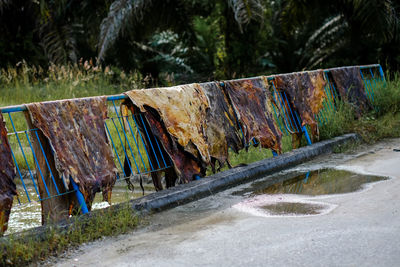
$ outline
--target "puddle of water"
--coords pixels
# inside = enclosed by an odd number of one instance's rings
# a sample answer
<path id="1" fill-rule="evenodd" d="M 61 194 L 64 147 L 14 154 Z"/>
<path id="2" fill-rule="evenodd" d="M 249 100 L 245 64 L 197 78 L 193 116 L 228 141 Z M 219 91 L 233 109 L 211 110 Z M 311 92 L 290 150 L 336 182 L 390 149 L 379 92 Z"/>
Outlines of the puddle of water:
<path id="1" fill-rule="evenodd" d="M 322 169 L 305 173 L 291 173 L 283 176 L 284 181 L 278 182 L 272 185 L 270 181 L 254 182 L 250 188 L 235 193 L 233 194 L 240 195 L 281 194 L 297 194 L 314 196 L 318 195 L 335 194 L 340 194 L 353 192 L 361 190 L 365 184 L 385 180 L 388 178 L 384 177 L 359 174 L 343 170 L 327 169 Z M 278 178 L 275 180 L 283 180 Z"/>
<path id="2" fill-rule="evenodd" d="M 262 209 L 266 210 L 269 214 L 274 215 L 283 215 L 287 214 L 294 215 L 313 215 L 321 213 L 321 211 L 325 209 L 326 208 L 322 205 L 306 203 L 286 202 L 278 202 L 280 203 L 273 204 L 269 204 L 259 207 Z"/>
<path id="3" fill-rule="evenodd" d="M 235 206 L 235 207 L 241 210 L 257 215 L 279 216 L 314 215 L 326 213 L 334 208 L 332 205 L 310 201 L 305 201 L 301 195 L 313 196 L 333 194 L 341 194 L 353 192 L 361 190 L 366 184 L 386 180 L 389 178 L 377 176 L 359 174 L 343 170 L 327 169 L 321 169 L 319 170 L 303 173 L 295 172 L 278 176 L 268 177 L 268 180 L 264 181 L 256 182 L 247 188 L 233 193 L 233 195 L 245 196 L 250 197 Z M 271 180 L 276 182 L 271 186 Z"/>
<path id="4" fill-rule="evenodd" d="M 17 185 L 17 190 L 20 196 L 20 200 L 21 204 L 19 204 L 17 198 L 14 199 L 7 230 L 6 235 L 35 227 L 41 226 L 41 205 L 39 201 L 34 201 L 37 197 L 33 185 L 28 183 L 26 186 L 31 198 L 31 202 L 29 203 L 26 197 L 25 192 L 22 187 L 22 185 Z M 115 204 L 128 201 L 142 196 L 142 192 L 139 185 L 135 185 L 135 190 L 133 193 L 127 189 L 125 183 L 116 183 L 113 189 L 111 201 Z M 102 194 L 97 192 L 92 206 L 92 210 L 100 209 L 108 207 L 110 203 L 102 201 Z M 145 185 L 145 195 L 154 192 L 152 183 L 150 186 Z"/>

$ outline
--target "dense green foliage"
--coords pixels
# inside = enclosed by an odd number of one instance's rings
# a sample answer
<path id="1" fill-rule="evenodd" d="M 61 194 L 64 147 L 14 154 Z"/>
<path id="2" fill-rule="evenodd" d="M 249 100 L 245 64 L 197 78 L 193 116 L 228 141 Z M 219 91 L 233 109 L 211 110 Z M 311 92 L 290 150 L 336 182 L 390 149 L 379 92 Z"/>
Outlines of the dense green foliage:
<path id="1" fill-rule="evenodd" d="M 358 119 L 354 115 L 352 108 L 348 103 L 339 103 L 339 106 L 335 112 L 331 113 L 329 118 L 327 118 L 328 123 L 325 124 L 320 127 L 320 135 L 322 139 L 327 139 L 347 133 L 357 132 L 362 138 L 364 142 L 373 143 L 384 138 L 389 138 L 400 137 L 400 78 L 397 72 L 392 76 L 388 73 L 385 75 L 389 78 L 386 82 L 378 83 L 374 91 L 374 99 L 373 103 L 374 109 L 369 112 Z"/>
<path id="2" fill-rule="evenodd" d="M 24 59 L 30 65 L 40 66 L 45 69 L 52 64 L 77 64 L 81 58 L 116 67 L 127 72 L 137 70 L 153 84 L 161 84 L 241 77 L 259 74 L 277 73 L 322 67 L 375 63 L 388 64 L 391 70 L 398 70 L 400 65 L 400 29 L 398 19 L 400 1 L 394 0 L 329 0 L 325 1 L 307 0 L 218 0 L 214 1 L 194 0 L 88 0 L 81 1 L 69 0 L 55 1 L 51 0 L 0 0 L 0 67 L 15 66 Z"/>

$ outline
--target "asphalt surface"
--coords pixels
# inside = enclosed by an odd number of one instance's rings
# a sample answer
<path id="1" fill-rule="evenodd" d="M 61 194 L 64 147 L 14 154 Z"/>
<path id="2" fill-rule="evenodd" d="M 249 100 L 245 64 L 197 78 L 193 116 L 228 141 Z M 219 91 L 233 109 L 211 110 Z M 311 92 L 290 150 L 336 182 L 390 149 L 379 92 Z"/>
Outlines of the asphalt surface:
<path id="1" fill-rule="evenodd" d="M 360 173 L 387 176 L 391 179 L 368 185 L 361 191 L 346 194 L 311 197 L 305 196 L 299 197 L 293 196 L 290 201 L 316 202 L 327 207 L 321 215 L 305 216 L 275 216 L 261 215 L 239 207 L 248 200 L 243 196 L 233 195 L 231 193 L 249 186 L 245 185 L 225 191 L 210 197 L 153 215 L 149 219 L 149 225 L 126 235 L 106 239 L 82 246 L 48 265 L 70 266 L 254 266 L 400 266 L 400 153 L 392 150 L 400 147 L 400 139 L 393 139 L 378 144 L 372 147 L 364 147 L 353 153 L 328 155 L 295 168 L 302 171 L 324 167 L 333 167 Z"/>

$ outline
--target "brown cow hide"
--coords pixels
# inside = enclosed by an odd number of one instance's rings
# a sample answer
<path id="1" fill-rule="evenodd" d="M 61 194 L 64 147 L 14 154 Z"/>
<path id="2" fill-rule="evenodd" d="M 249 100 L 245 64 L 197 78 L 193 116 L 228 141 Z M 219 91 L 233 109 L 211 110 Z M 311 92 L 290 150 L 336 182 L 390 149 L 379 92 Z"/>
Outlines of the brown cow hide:
<path id="1" fill-rule="evenodd" d="M 160 116 L 156 110 L 146 105 L 146 112 L 142 113 L 143 118 L 147 121 L 147 124 L 150 129 L 150 136 L 152 135 L 157 138 L 162 147 L 162 151 L 165 151 L 172 162 L 175 173 L 170 174 L 177 177 L 181 183 L 187 183 L 194 179 L 194 175 L 205 175 L 205 168 L 198 158 L 186 151 L 185 151 L 183 147 L 179 145 L 175 138 L 171 137 L 161 119 Z M 133 114 L 139 114 L 140 110 L 132 104 L 133 103 L 129 100 L 122 102 L 121 109 L 127 107 L 131 112 Z M 162 187 L 159 181 L 155 182 L 153 180 L 156 190 L 162 190 Z M 145 144 L 149 153 L 153 153 L 148 144 Z M 164 168 L 169 167 L 163 165 Z M 171 179 L 175 177 L 167 177 Z M 170 160 L 166 161 L 170 163 Z M 174 182 L 170 183 L 174 185 Z"/>
<path id="2" fill-rule="evenodd" d="M 319 113 L 323 108 L 323 102 L 326 97 L 327 97 L 324 89 L 327 84 L 324 77 L 324 71 L 322 70 L 317 70 L 315 71 L 309 71 L 308 74 L 311 80 L 311 83 L 313 87 L 313 90 L 311 90 L 310 95 L 309 103 L 313 103 L 311 105 L 311 110 L 314 117 L 319 114 Z"/>
<path id="3" fill-rule="evenodd" d="M 270 100 L 269 92 L 266 87 L 267 80 L 261 77 L 259 78 L 224 82 L 226 92 L 233 107 L 236 113 L 244 134 L 246 144 L 249 144 L 253 138 L 260 142 L 261 146 L 265 148 L 269 148 L 281 154 L 281 142 L 282 134 L 275 121 L 273 115 L 272 104 Z"/>
<path id="4" fill-rule="evenodd" d="M 347 67 L 343 68 L 331 69 L 330 72 L 334 81 L 336 85 L 336 88 L 340 95 L 341 99 L 352 104 L 355 110 L 357 118 L 363 113 L 373 108 L 367 96 L 363 81 L 361 76 L 359 67 Z"/>
<path id="5" fill-rule="evenodd" d="M 274 82 L 277 90 L 280 90 L 286 93 L 291 104 L 298 112 L 301 120 L 302 126 L 307 125 L 311 126 L 313 140 L 318 140 L 319 136 L 318 124 L 316 120 L 316 116 L 324 106 L 322 104 L 326 96 L 324 89 L 326 82 L 324 78 L 323 70 L 316 70 L 318 71 L 284 74 L 275 76 Z"/>
<path id="6" fill-rule="evenodd" d="M 89 209 L 96 193 L 102 190 L 104 200 L 110 200 L 111 192 L 113 186 L 116 180 L 117 171 L 113 159 L 112 151 L 108 143 L 107 137 L 104 124 L 107 117 L 107 105 L 105 97 L 94 97 L 92 98 L 87 98 L 46 102 L 28 104 L 27 106 L 33 126 L 38 128 L 48 139 L 54 152 L 56 167 L 67 185 L 70 183 L 69 177 L 71 177 L 78 185 L 85 198 Z M 42 152 L 36 151 L 37 155 Z"/>
<path id="7" fill-rule="evenodd" d="M 159 116 L 155 110 L 150 108 L 144 115 L 150 126 L 152 132 L 159 140 L 163 147 L 170 157 L 174 165 L 174 168 L 178 176 L 180 182 L 187 183 L 193 180 L 195 175 L 205 175 L 205 168 L 201 162 L 191 154 L 183 149 L 174 138 L 172 138 L 166 128 L 161 121 Z"/>
<path id="8" fill-rule="evenodd" d="M 0 111 L 0 235 L 6 231 L 8 227 L 8 222 L 11 209 L 13 201 L 13 197 L 17 194 L 16 190 L 16 186 L 13 180 L 15 176 L 15 169 L 12 157 L 11 150 L 7 137 L 7 132 L 3 118 L 3 117 Z"/>
<path id="9" fill-rule="evenodd" d="M 235 116 L 232 108 L 229 104 L 226 96 L 217 82 L 201 83 L 200 85 L 209 101 L 210 107 L 207 111 L 206 122 L 206 135 L 209 148 L 210 156 L 219 161 L 220 166 L 223 166 L 228 159 L 228 148 L 230 148 L 237 153 L 243 146 L 239 133 L 240 130 L 237 124 Z"/>
<path id="10" fill-rule="evenodd" d="M 209 106 L 208 101 L 199 84 L 184 85 L 166 88 L 159 88 L 139 90 L 132 90 L 125 93 L 129 97 L 133 104 L 139 108 L 141 112 L 145 112 L 147 106 L 157 111 L 169 134 L 188 152 L 200 158 L 204 163 L 209 164 L 210 162 L 209 148 L 205 136 L 205 130 L 206 113 Z"/>

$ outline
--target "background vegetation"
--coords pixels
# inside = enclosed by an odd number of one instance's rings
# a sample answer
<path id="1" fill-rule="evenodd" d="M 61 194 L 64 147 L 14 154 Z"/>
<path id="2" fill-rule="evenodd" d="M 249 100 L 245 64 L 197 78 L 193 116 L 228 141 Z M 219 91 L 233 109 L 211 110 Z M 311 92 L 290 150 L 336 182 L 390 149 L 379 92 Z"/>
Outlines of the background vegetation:
<path id="1" fill-rule="evenodd" d="M 249 76 L 261 74 L 288 72 L 323 67 L 376 63 L 386 65 L 392 70 L 399 70 L 400 30 L 398 18 L 400 1 L 396 0 L 239 0 L 90 0 L 79 1 L 73 0 L 0 0 L 0 67 L 14 67 L 21 72 L 23 59 L 30 66 L 40 67 L 43 72 L 47 72 L 53 64 L 59 65 L 78 64 L 91 59 L 95 66 L 112 66 L 127 73 L 136 72 L 147 79 L 147 86 Z"/>

